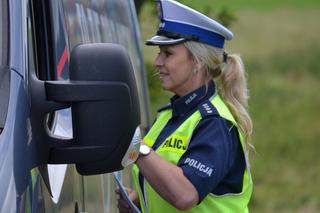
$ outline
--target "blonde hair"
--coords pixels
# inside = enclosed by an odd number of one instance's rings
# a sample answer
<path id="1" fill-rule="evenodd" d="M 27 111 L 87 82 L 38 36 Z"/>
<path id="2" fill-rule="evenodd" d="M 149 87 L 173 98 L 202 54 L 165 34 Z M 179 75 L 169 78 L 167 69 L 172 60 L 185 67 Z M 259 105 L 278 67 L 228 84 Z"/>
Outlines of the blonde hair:
<path id="1" fill-rule="evenodd" d="M 218 88 L 218 92 L 226 103 L 235 118 L 240 129 L 244 135 L 245 144 L 253 148 L 251 144 L 251 136 L 253 127 L 251 118 L 247 110 L 248 106 L 248 100 L 249 98 L 247 86 L 245 69 L 241 58 L 239 55 L 235 54 L 224 56 L 224 51 L 222 48 L 218 48 L 198 42 L 190 41 L 184 43 L 185 47 L 187 48 L 194 60 L 202 66 L 201 70 L 205 71 L 205 75 L 207 82 L 212 79 L 219 80 L 220 85 Z"/>

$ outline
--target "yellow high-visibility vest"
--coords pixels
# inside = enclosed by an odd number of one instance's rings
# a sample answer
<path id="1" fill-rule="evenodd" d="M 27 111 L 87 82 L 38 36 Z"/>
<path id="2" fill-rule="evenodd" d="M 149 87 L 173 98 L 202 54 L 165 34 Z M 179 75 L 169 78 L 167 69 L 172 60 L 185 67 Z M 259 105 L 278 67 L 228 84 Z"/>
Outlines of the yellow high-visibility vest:
<path id="1" fill-rule="evenodd" d="M 248 212 L 248 205 L 252 192 L 253 187 L 247 153 L 242 133 L 238 129 L 239 136 L 246 161 L 246 167 L 243 178 L 243 185 L 241 193 L 236 193 L 220 195 L 215 195 L 210 193 L 204 198 L 200 204 L 190 209 L 182 212 L 195 213 L 213 213 L 243 213 Z M 186 150 L 191 137 L 194 130 L 202 118 L 201 114 L 198 109 L 178 127 L 155 151 L 159 156 L 176 165 L 183 154 Z M 142 212 L 157 213 L 170 213 L 181 212 L 161 197 L 149 184 L 145 178 L 143 181 L 144 187 L 144 198 L 139 182 L 139 169 L 135 164 L 133 167 L 133 176 L 135 187 L 139 197 Z M 152 147 L 160 133 L 172 115 L 172 109 L 166 109 L 168 110 L 161 111 L 156 121 L 148 133 L 144 138 L 144 142 L 149 146 Z M 212 98 L 211 102 L 218 112 L 220 116 L 228 120 L 236 126 L 238 126 L 233 116 L 226 105 L 218 95 L 216 95 Z"/>

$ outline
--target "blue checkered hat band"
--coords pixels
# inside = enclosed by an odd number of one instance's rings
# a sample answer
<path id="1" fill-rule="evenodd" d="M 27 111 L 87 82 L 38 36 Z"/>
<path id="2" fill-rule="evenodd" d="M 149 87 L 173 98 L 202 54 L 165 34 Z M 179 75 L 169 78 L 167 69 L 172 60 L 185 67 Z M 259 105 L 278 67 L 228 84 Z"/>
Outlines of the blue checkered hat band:
<path id="1" fill-rule="evenodd" d="M 201 42 L 218 47 L 219 48 L 223 48 L 225 39 L 223 36 L 214 32 L 206 30 L 205 29 L 190 25 L 182 23 L 172 22 L 173 21 L 162 20 L 162 22 L 160 26 L 159 31 L 161 34 L 165 35 L 165 32 L 168 32 L 168 34 L 172 33 L 177 35 L 181 35 L 181 37 L 182 37 Z"/>

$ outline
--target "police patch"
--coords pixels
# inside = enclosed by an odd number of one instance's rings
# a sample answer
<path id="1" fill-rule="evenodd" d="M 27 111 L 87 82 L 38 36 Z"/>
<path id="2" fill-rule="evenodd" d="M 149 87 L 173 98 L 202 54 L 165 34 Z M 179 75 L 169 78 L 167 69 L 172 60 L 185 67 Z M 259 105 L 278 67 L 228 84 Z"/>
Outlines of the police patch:
<path id="1" fill-rule="evenodd" d="M 189 166 L 194 168 L 208 175 L 208 176 L 212 176 L 211 175 L 213 171 L 214 170 L 210 167 L 194 159 L 188 158 L 187 157 L 184 163 L 188 164 Z"/>
<path id="2" fill-rule="evenodd" d="M 187 144 L 187 137 L 176 135 L 171 135 L 170 137 L 166 139 L 164 143 L 159 147 L 159 151 L 164 152 L 166 151 L 179 153 L 182 154 L 185 152 Z"/>

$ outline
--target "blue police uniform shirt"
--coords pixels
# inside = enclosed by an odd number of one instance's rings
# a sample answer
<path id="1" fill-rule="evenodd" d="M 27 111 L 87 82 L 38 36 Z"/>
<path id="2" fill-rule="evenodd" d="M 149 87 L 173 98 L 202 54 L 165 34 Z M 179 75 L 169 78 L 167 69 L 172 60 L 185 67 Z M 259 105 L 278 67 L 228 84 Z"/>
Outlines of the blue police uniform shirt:
<path id="1" fill-rule="evenodd" d="M 199 204 L 209 192 L 217 195 L 221 195 L 229 193 L 239 193 L 242 189 L 242 184 L 245 165 L 245 161 L 243 152 L 236 127 L 233 126 L 232 123 L 221 117 L 214 112 L 212 116 L 204 116 L 199 123 L 194 131 L 188 147 L 186 151 L 178 162 L 178 166 L 182 168 L 184 174 L 195 187 L 199 195 Z M 173 96 L 170 104 L 160 109 L 159 112 L 168 108 L 172 108 L 172 116 L 163 129 L 154 144 L 153 149 L 157 149 L 166 138 L 170 135 L 193 113 L 200 108 L 197 107 L 207 101 L 215 94 L 215 86 L 213 81 L 208 83 L 208 88 L 204 86 L 183 97 Z M 213 110 L 216 109 L 212 106 Z"/>

